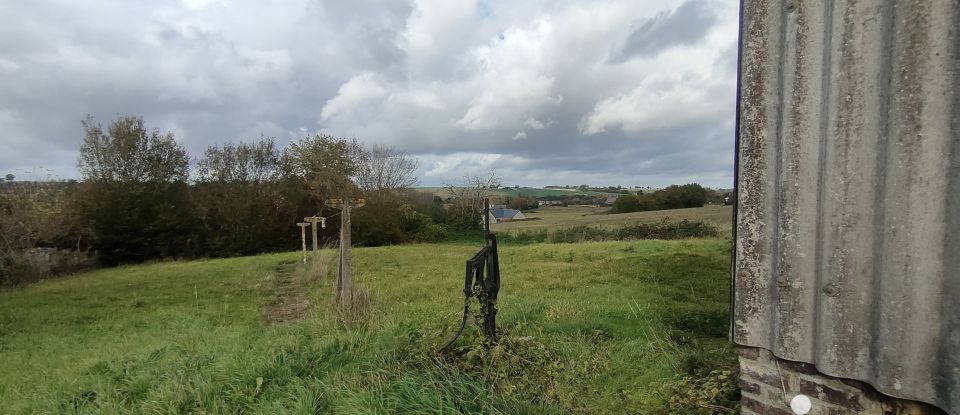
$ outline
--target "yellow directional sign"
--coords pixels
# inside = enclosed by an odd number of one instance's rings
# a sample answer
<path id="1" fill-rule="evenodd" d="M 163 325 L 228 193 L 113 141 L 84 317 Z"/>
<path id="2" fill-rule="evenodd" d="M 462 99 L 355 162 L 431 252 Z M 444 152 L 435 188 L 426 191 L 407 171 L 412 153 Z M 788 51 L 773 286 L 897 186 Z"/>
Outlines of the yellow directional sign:
<path id="1" fill-rule="evenodd" d="M 341 207 L 344 203 L 344 199 L 338 198 L 333 199 L 327 199 L 324 204 L 329 207 Z M 349 204 L 354 207 L 360 207 L 365 205 L 365 199 L 360 198 L 358 199 L 350 199 Z"/>

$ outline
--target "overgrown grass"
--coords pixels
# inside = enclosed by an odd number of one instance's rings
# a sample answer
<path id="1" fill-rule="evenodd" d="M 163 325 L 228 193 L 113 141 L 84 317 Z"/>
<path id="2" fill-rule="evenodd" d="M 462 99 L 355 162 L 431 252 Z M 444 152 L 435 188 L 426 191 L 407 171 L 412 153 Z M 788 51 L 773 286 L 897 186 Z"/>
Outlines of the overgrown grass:
<path id="1" fill-rule="evenodd" d="M 668 240 L 677 239 L 715 237 L 720 236 L 720 231 L 714 226 L 706 223 L 683 220 L 671 222 L 665 220 L 657 223 L 641 223 L 621 226 L 616 228 L 606 228 L 582 225 L 575 227 L 550 230 L 528 231 L 504 234 L 500 237 L 501 241 L 519 243 L 572 243 L 627 240 L 652 239 Z"/>
<path id="2" fill-rule="evenodd" d="M 463 263 L 478 247 L 471 244 L 431 244 L 355 249 L 355 283 L 371 295 L 367 318 L 346 324 L 331 309 L 333 278 L 300 278 L 313 306 L 303 320 L 269 324 L 264 309 L 276 300 L 279 272 L 292 267 L 300 257 L 294 253 L 230 259 L 165 263 L 100 270 L 0 294 L 0 372 L 0 412 L 5 413 L 478 413 L 669 413 L 671 398 L 684 393 L 684 385 L 716 380 L 709 373 L 734 367 L 734 356 L 726 341 L 729 255 L 725 242 L 714 238 L 673 241 L 632 241 L 571 244 L 501 245 L 503 284 L 499 307 L 503 342 L 489 350 L 471 327 L 452 352 L 440 355 L 435 351 L 453 331 L 460 318 Z M 694 405 L 694 413 L 723 412 Z M 731 404 L 728 395 L 709 404 Z"/>

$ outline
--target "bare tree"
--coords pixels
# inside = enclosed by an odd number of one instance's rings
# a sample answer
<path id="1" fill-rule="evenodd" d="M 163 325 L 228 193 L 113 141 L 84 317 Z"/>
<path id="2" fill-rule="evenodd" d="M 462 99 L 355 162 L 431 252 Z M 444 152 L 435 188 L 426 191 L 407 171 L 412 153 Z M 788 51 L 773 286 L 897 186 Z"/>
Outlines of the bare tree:
<path id="1" fill-rule="evenodd" d="M 454 182 L 443 180 L 442 185 L 451 198 L 468 201 L 471 206 L 481 206 L 483 199 L 491 194 L 491 189 L 495 189 L 503 184 L 496 171 L 492 170 L 482 175 L 472 175 L 470 174 L 462 176 L 458 182 Z"/>
<path id="2" fill-rule="evenodd" d="M 491 190 L 500 186 L 502 181 L 493 169 L 484 175 L 463 175 L 459 182 L 451 182 L 444 180 L 441 184 L 450 197 L 454 205 L 449 212 L 455 216 L 454 223 L 458 223 L 464 227 L 471 227 L 479 225 L 479 219 L 484 199 L 491 194 Z"/>
<path id="3" fill-rule="evenodd" d="M 355 175 L 355 179 L 360 189 L 370 192 L 390 192 L 403 190 L 415 186 L 418 180 L 415 174 L 420 165 L 419 160 L 408 155 L 403 151 L 391 146 L 375 145 L 369 150 L 360 153 L 360 158 Z"/>

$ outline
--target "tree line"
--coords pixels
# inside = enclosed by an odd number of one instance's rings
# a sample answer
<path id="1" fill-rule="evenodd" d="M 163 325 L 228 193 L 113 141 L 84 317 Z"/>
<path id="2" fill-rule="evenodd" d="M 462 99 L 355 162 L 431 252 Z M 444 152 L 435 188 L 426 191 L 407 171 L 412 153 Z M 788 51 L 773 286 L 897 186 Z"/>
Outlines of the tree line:
<path id="1" fill-rule="evenodd" d="M 366 146 L 357 141 L 320 134 L 301 138 L 282 148 L 270 137 L 211 146 L 194 160 L 172 134 L 146 127 L 141 117 L 121 116 L 105 127 L 90 117 L 82 123 L 84 134 L 78 158 L 79 182 L 30 183 L 6 182 L 0 192 L 1 274 L 24 266 L 16 253 L 39 247 L 95 252 L 99 262 L 105 266 L 167 258 L 222 257 L 298 249 L 300 235 L 295 225 L 307 216 L 320 215 L 332 218 L 319 233 L 323 240 L 335 240 L 339 230 L 338 212 L 323 205 L 327 198 L 365 198 L 366 206 L 353 212 L 354 244 L 365 246 L 439 240 L 458 230 L 479 228 L 479 215 L 443 208 L 440 198 L 411 190 L 417 181 L 418 160 L 391 146 Z"/>
<path id="2" fill-rule="evenodd" d="M 708 201 L 708 197 L 716 198 L 714 192 L 695 183 L 682 185 L 672 185 L 648 194 L 641 192 L 619 196 L 611 207 L 611 213 L 622 213 L 683 208 L 702 207 Z"/>
<path id="3" fill-rule="evenodd" d="M 82 124 L 84 134 L 77 162 L 81 181 L 14 182 L 10 176 L 0 184 L 0 286 L 26 282 L 37 276 L 33 269 L 49 266 L 51 252 L 71 252 L 62 271 L 67 273 L 90 257 L 107 266 L 170 258 L 223 257 L 299 249 L 299 232 L 294 224 L 315 215 L 331 218 L 319 233 L 322 241 L 336 241 L 339 231 L 338 211 L 325 207 L 325 198 L 365 198 L 366 206 L 353 211 L 353 244 L 370 246 L 464 238 L 479 235 L 482 201 L 502 184 L 495 172 L 444 183 L 445 198 L 415 190 L 418 161 L 395 147 L 377 145 L 365 146 L 361 142 L 322 134 L 303 137 L 281 148 L 271 136 L 210 146 L 194 159 L 172 134 L 145 127 L 142 117 L 120 116 L 105 127 L 89 116 Z M 709 192 L 697 184 L 670 187 L 647 195 L 622 195 L 613 206 L 614 212 L 702 206 Z M 496 202 L 520 209 L 537 207 L 537 198 L 523 195 Z"/>

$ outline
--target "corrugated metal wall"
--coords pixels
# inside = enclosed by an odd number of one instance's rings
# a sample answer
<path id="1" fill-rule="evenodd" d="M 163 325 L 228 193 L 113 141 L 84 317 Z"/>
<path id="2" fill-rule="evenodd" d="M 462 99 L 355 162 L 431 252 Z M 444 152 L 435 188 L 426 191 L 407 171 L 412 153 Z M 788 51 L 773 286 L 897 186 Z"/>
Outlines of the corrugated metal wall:
<path id="1" fill-rule="evenodd" d="M 767 348 L 781 358 L 812 363 L 824 374 L 868 382 L 887 395 L 928 402 L 960 415 L 960 34 L 960 0 L 870 1 L 743 0 L 739 116 L 737 246 L 735 251 L 733 340 L 739 344 Z"/>

